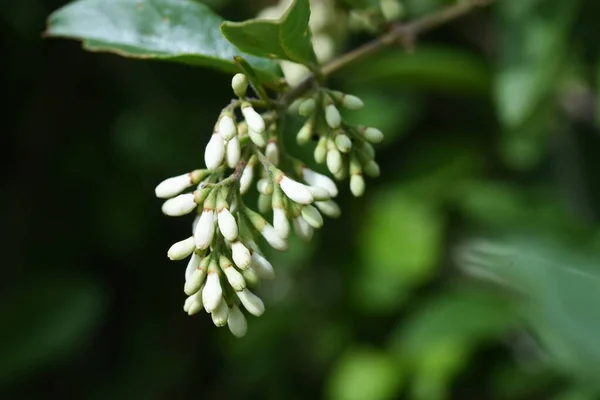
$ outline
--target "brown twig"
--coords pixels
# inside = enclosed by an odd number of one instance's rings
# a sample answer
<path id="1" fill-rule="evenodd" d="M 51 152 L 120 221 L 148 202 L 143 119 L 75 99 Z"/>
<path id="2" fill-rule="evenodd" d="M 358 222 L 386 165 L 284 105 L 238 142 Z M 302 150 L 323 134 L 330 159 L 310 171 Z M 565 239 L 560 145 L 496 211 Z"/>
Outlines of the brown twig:
<path id="1" fill-rule="evenodd" d="M 411 49 L 417 37 L 421 34 L 467 14 L 477 8 L 492 4 L 496 0 L 466 0 L 455 5 L 449 6 L 431 14 L 407 23 L 398 23 L 392 26 L 388 32 L 381 36 L 349 52 L 342 55 L 326 64 L 316 73 L 310 75 L 284 95 L 281 100 L 284 105 L 288 105 L 307 91 L 316 83 L 318 79 L 323 79 L 352 63 L 376 52 L 389 45 L 396 43 L 400 43 L 406 48 Z"/>

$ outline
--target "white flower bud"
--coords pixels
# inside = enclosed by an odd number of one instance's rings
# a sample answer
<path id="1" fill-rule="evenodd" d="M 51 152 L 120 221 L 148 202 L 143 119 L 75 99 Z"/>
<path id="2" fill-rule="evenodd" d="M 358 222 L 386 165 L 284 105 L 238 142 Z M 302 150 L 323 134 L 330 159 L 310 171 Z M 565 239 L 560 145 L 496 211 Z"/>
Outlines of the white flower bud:
<path id="1" fill-rule="evenodd" d="M 327 201 L 317 201 L 313 204 L 325 215 L 331 218 L 338 218 L 341 214 L 341 210 L 338 204 L 332 200 Z"/>
<path id="2" fill-rule="evenodd" d="M 296 138 L 297 143 L 302 146 L 303 145 L 307 143 L 311 140 L 313 132 L 313 123 L 311 119 L 309 119 L 302 127 L 298 132 Z"/>
<path id="3" fill-rule="evenodd" d="M 194 233 L 198 223 L 200 219 L 200 215 L 198 214 L 197 214 L 194 219 L 192 223 L 192 234 Z"/>
<path id="4" fill-rule="evenodd" d="M 383 141 L 384 137 L 383 133 L 378 129 L 373 127 L 364 127 L 360 130 L 366 140 L 372 143 L 380 143 Z"/>
<path id="5" fill-rule="evenodd" d="M 174 260 L 181 260 L 189 256 L 194 250 L 194 238 L 193 236 L 184 240 L 177 242 L 170 247 L 167 254 L 169 259 Z"/>
<path id="6" fill-rule="evenodd" d="M 359 197 L 363 195 L 365 190 L 365 185 L 364 178 L 360 175 L 352 175 L 350 179 L 350 189 L 352 193 L 355 197 Z"/>
<path id="7" fill-rule="evenodd" d="M 363 170 L 366 175 L 374 178 L 379 176 L 380 174 L 380 170 L 379 165 L 373 160 L 368 161 L 363 167 Z"/>
<path id="8" fill-rule="evenodd" d="M 205 249 L 209 247 L 213 239 L 214 235 L 215 225 L 214 227 L 215 218 L 215 214 L 214 210 L 210 209 L 205 209 L 202 213 L 199 221 L 194 232 L 194 237 L 195 243 L 197 248 L 201 249 Z"/>
<path id="9" fill-rule="evenodd" d="M 272 181 L 268 178 L 261 178 L 257 183 L 257 189 L 259 193 L 269 195 L 273 193 L 273 186 Z"/>
<path id="10" fill-rule="evenodd" d="M 327 149 L 328 139 L 325 137 L 321 137 L 318 142 L 316 147 L 315 148 L 314 153 L 314 157 L 315 161 L 319 164 L 321 164 L 326 161 L 327 153 Z"/>
<path id="11" fill-rule="evenodd" d="M 238 73 L 232 78 L 231 86 L 235 95 L 241 98 L 243 98 L 246 96 L 246 92 L 248 87 L 248 80 L 246 76 L 244 74 Z"/>
<path id="12" fill-rule="evenodd" d="M 254 294 L 248 289 L 243 290 L 236 293 L 241 302 L 248 312 L 258 317 L 264 313 L 265 309 L 264 304 L 260 298 Z"/>
<path id="13" fill-rule="evenodd" d="M 314 230 L 303 218 L 299 216 L 299 217 L 293 219 L 294 230 L 297 236 L 302 240 L 308 243 L 312 238 Z"/>
<path id="14" fill-rule="evenodd" d="M 329 170 L 332 174 L 338 174 L 343 167 L 343 162 L 341 154 L 336 148 L 332 147 L 327 151 L 327 166 Z"/>
<path id="15" fill-rule="evenodd" d="M 195 195 L 192 193 L 188 193 L 186 194 L 182 194 L 175 197 L 167 200 L 163 203 L 162 207 L 162 211 L 165 215 L 172 216 L 182 216 L 187 214 L 194 210 L 197 206 L 195 199 Z"/>
<path id="16" fill-rule="evenodd" d="M 266 149 L 265 150 L 265 155 L 270 162 L 274 165 L 278 165 L 279 163 L 279 149 L 276 141 L 270 141 L 267 145 Z"/>
<path id="17" fill-rule="evenodd" d="M 223 162 L 225 153 L 225 145 L 222 137 L 217 133 L 213 133 L 205 149 L 204 157 L 206 166 L 210 170 L 214 170 L 218 168 Z"/>
<path id="18" fill-rule="evenodd" d="M 363 108 L 364 104 L 362 100 L 359 97 L 352 95 L 345 94 L 341 102 L 342 106 L 350 110 L 359 110 Z"/>
<path id="19" fill-rule="evenodd" d="M 253 143 L 257 146 L 261 148 L 267 145 L 267 136 L 265 131 L 258 132 L 249 127 L 248 131 L 248 135 Z"/>
<path id="20" fill-rule="evenodd" d="M 275 230 L 279 236 L 285 239 L 289 236 L 290 228 L 289 222 L 286 215 L 285 210 L 281 208 L 273 208 L 273 226 Z"/>
<path id="21" fill-rule="evenodd" d="M 184 291 L 187 295 L 191 295 L 197 292 L 202 286 L 206 277 L 206 271 L 201 269 L 197 269 L 193 271 L 193 272 L 190 278 L 185 281 L 184 287 Z"/>
<path id="22" fill-rule="evenodd" d="M 247 284 L 247 287 L 251 288 L 255 288 L 259 286 L 260 282 L 260 279 L 256 273 L 252 268 L 248 268 L 244 270 L 243 269 L 242 274 Z"/>
<path id="23" fill-rule="evenodd" d="M 192 295 L 187 298 L 184 303 L 184 311 L 188 313 L 190 316 L 195 314 L 199 312 L 203 307 L 201 292 L 202 288 L 201 290 Z"/>
<path id="24" fill-rule="evenodd" d="M 265 123 L 263 119 L 260 114 L 256 112 L 252 106 L 248 103 L 242 103 L 241 110 L 243 115 L 248 125 L 249 131 L 253 131 L 257 133 L 261 133 L 265 131 Z"/>
<path id="25" fill-rule="evenodd" d="M 309 189 L 306 185 L 300 183 L 284 175 L 278 183 L 280 187 L 285 194 L 289 198 L 293 201 L 300 204 L 310 204 L 314 200 L 312 195 Z"/>
<path id="26" fill-rule="evenodd" d="M 247 332 L 247 322 L 245 317 L 240 309 L 235 304 L 230 308 L 227 323 L 228 327 L 231 332 L 235 337 L 240 338 L 244 336 Z"/>
<path id="27" fill-rule="evenodd" d="M 251 267 L 261 279 L 273 279 L 275 276 L 274 270 L 272 264 L 261 255 L 257 252 L 252 253 L 252 262 Z"/>
<path id="28" fill-rule="evenodd" d="M 301 213 L 302 217 L 311 227 L 316 228 L 321 228 L 323 225 L 323 219 L 321 215 L 317 209 L 311 205 L 303 206 Z"/>
<path id="29" fill-rule="evenodd" d="M 241 194 L 245 194 L 249 189 L 252 183 L 254 175 L 254 165 L 249 163 L 244 169 L 240 178 L 240 192 Z"/>
<path id="30" fill-rule="evenodd" d="M 375 150 L 373 146 L 369 143 L 365 141 L 364 143 L 363 141 L 360 147 L 360 150 L 364 153 L 367 158 L 372 159 L 375 157 Z"/>
<path id="31" fill-rule="evenodd" d="M 226 143 L 226 163 L 229 168 L 235 168 L 239 162 L 241 155 L 241 149 L 239 139 L 236 135 Z"/>
<path id="32" fill-rule="evenodd" d="M 339 151 L 344 152 L 342 153 L 347 153 L 351 150 L 352 146 L 352 143 L 350 139 L 347 135 L 343 134 L 338 134 L 335 138 L 335 145 Z"/>
<path id="33" fill-rule="evenodd" d="M 250 264 L 251 260 L 251 255 L 249 249 L 240 241 L 236 241 L 231 244 L 232 256 L 234 262 L 237 267 L 243 270 L 248 268 Z"/>
<path id="34" fill-rule="evenodd" d="M 217 215 L 218 225 L 219 229 L 227 241 L 233 241 L 237 238 L 238 234 L 238 227 L 235 219 L 227 208 L 222 208 Z"/>
<path id="35" fill-rule="evenodd" d="M 228 319 L 229 309 L 226 303 L 225 299 L 221 299 L 218 305 L 211 314 L 212 319 L 214 324 L 218 327 L 222 327 L 226 325 Z"/>
<path id="36" fill-rule="evenodd" d="M 186 281 L 190 279 L 190 278 L 194 272 L 200 265 L 202 258 L 199 254 L 194 252 L 191 257 L 187 265 L 185 272 L 185 279 Z"/>
<path id="37" fill-rule="evenodd" d="M 330 128 L 334 129 L 338 128 L 341 124 L 341 116 L 338 110 L 334 104 L 328 104 L 325 109 L 325 117 L 327 124 Z"/>
<path id="38" fill-rule="evenodd" d="M 311 116 L 314 111 L 316 107 L 316 102 L 314 98 L 309 98 L 307 99 L 302 101 L 299 106 L 298 111 L 299 115 L 306 117 Z"/>
<path id="39" fill-rule="evenodd" d="M 217 272 L 209 269 L 208 275 L 206 279 L 206 283 L 202 291 L 202 300 L 204 307 L 207 312 L 213 312 L 218 306 L 222 299 L 223 292 L 220 284 L 219 277 Z M 216 264 L 216 261 L 212 261 Z"/>
<path id="40" fill-rule="evenodd" d="M 227 141 L 232 139 L 233 137 L 237 135 L 237 128 L 232 114 L 228 112 L 223 112 L 218 122 L 217 129 L 218 133 L 219 133 L 223 140 Z"/>
<path id="41" fill-rule="evenodd" d="M 303 168 L 301 173 L 303 178 L 309 185 L 324 188 L 328 192 L 331 197 L 335 197 L 338 193 L 338 189 L 335 183 L 332 179 L 325 175 L 316 172 L 308 168 Z"/>
<path id="42" fill-rule="evenodd" d="M 191 173 L 187 173 L 181 175 L 169 178 L 163 181 L 157 185 L 155 189 L 155 193 L 156 197 L 161 198 L 169 198 L 175 196 L 192 185 L 193 183 Z"/>
<path id="43" fill-rule="evenodd" d="M 326 189 L 320 187 L 314 186 L 308 186 L 309 189 L 315 201 L 320 201 L 329 200 L 331 197 L 329 193 Z"/>
<path id="44" fill-rule="evenodd" d="M 258 197 L 258 209 L 260 213 L 265 214 L 269 212 L 271 208 L 272 200 L 272 196 L 270 195 L 266 195 L 262 193 L 260 193 Z"/>
<path id="45" fill-rule="evenodd" d="M 224 273 L 229 283 L 234 290 L 238 291 L 242 290 L 246 287 L 246 283 L 241 273 L 237 271 L 229 259 L 225 256 L 221 256 L 219 263 L 221 269 Z"/>
<path id="46" fill-rule="evenodd" d="M 286 240 L 278 235 L 274 228 L 271 225 L 267 224 L 262 228 L 261 234 L 269 244 L 274 248 L 278 250 L 283 251 L 287 250 L 288 244 Z"/>

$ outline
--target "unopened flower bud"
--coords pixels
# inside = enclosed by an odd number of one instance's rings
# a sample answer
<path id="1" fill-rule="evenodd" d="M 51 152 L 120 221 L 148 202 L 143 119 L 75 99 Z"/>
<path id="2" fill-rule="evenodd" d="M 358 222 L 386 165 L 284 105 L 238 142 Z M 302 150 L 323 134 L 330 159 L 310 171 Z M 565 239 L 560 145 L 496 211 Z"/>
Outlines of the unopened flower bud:
<path id="1" fill-rule="evenodd" d="M 194 210 L 197 206 L 195 201 L 195 197 L 193 193 L 188 193 L 176 196 L 165 201 L 162 206 L 162 211 L 165 215 L 172 216 L 182 216 L 187 214 Z"/>
<path id="2" fill-rule="evenodd" d="M 227 208 L 222 208 L 217 214 L 217 218 L 219 229 L 225 239 L 229 241 L 233 241 L 237 238 L 238 234 L 238 228 L 234 217 Z"/>
<path id="3" fill-rule="evenodd" d="M 212 257 L 209 267 L 205 285 L 202 291 L 202 300 L 204 307 L 207 312 L 211 312 L 215 310 L 221 301 L 223 293 L 219 277 L 217 267 L 218 269 L 216 257 Z"/>
<path id="4" fill-rule="evenodd" d="M 189 187 L 201 181 L 210 172 L 206 170 L 195 170 L 195 171 L 166 179 L 157 185 L 155 189 L 155 195 L 159 198 L 170 198 L 177 195 Z"/>
<path id="5" fill-rule="evenodd" d="M 338 218 L 341 214 L 341 210 L 339 206 L 336 202 L 332 200 L 326 201 L 317 201 L 313 204 L 325 215 L 331 218 Z"/>
<path id="6" fill-rule="evenodd" d="M 258 230 L 268 243 L 274 248 L 282 251 L 287 250 L 288 246 L 287 241 L 279 236 L 271 225 L 269 225 L 265 219 L 259 214 L 247 208 L 246 207 L 245 211 L 248 218 L 257 231 Z"/>
<path id="7" fill-rule="evenodd" d="M 226 163 L 229 168 L 235 168 L 239 162 L 241 155 L 241 149 L 239 139 L 236 135 L 226 143 Z"/>
<path id="8" fill-rule="evenodd" d="M 365 185 L 364 178 L 360 175 L 352 175 L 350 178 L 350 189 L 352 193 L 355 197 L 359 197 L 363 195 L 365 190 Z"/>
<path id="9" fill-rule="evenodd" d="M 231 244 L 232 256 L 234 262 L 237 267 L 243 270 L 248 268 L 250 264 L 251 260 L 251 256 L 250 252 L 246 246 L 240 241 L 236 241 Z"/>
<path id="10" fill-rule="evenodd" d="M 264 313 L 265 309 L 264 304 L 260 298 L 247 289 L 242 290 L 236 293 L 241 302 L 248 312 L 256 316 L 260 316 Z"/>
<path id="11" fill-rule="evenodd" d="M 276 183 L 278 183 L 280 187 L 287 197 L 293 201 L 300 204 L 310 204 L 314 200 L 312 195 L 309 189 L 306 185 L 300 183 L 292 179 L 281 173 L 275 178 Z"/>
<path id="12" fill-rule="evenodd" d="M 339 151 L 340 151 L 344 153 L 348 153 L 351 149 L 352 147 L 352 143 L 350 139 L 347 135 L 343 134 L 337 134 L 335 138 L 335 145 Z"/>
<path id="13" fill-rule="evenodd" d="M 209 262 L 205 262 L 201 267 L 194 270 L 189 279 L 186 280 L 184 287 L 184 291 L 187 295 L 191 295 L 197 292 L 202 286 L 206 277 L 206 267 Z"/>
<path id="14" fill-rule="evenodd" d="M 211 315 L 213 323 L 218 327 L 222 327 L 226 325 L 228 319 L 229 309 L 226 303 L 225 299 L 221 299 L 217 307 L 212 311 Z"/>
<path id="15" fill-rule="evenodd" d="M 300 216 L 293 219 L 294 230 L 297 236 L 302 240 L 306 242 L 310 242 L 314 232 L 314 229 Z"/>
<path id="16" fill-rule="evenodd" d="M 237 128 L 234 119 L 233 114 L 229 111 L 224 111 L 221 115 L 218 122 L 217 126 L 217 130 L 223 140 L 227 141 L 232 139 L 233 137 L 237 135 Z"/>
<path id="17" fill-rule="evenodd" d="M 329 193 L 331 197 L 335 197 L 338 193 L 338 189 L 335 183 L 332 179 L 325 175 L 316 172 L 306 167 L 301 170 L 302 177 L 309 185 L 324 188 Z"/>
<path id="18" fill-rule="evenodd" d="M 265 131 L 264 130 L 259 132 L 254 130 L 250 128 L 248 131 L 248 135 L 253 143 L 257 146 L 261 148 L 266 146 L 267 142 L 267 135 Z"/>
<path id="19" fill-rule="evenodd" d="M 343 162 L 341 154 L 336 147 L 330 147 L 327 153 L 327 166 L 330 172 L 333 174 L 339 173 L 343 166 Z"/>
<path id="20" fill-rule="evenodd" d="M 190 316 L 195 314 L 199 312 L 203 307 L 202 299 L 201 295 L 201 291 L 198 291 L 186 299 L 184 305 L 184 311 L 187 312 Z"/>
<path id="21" fill-rule="evenodd" d="M 272 198 L 272 196 L 261 193 L 259 193 L 258 200 L 258 207 L 257 207 L 260 213 L 265 214 L 269 212 L 271 208 Z"/>
<path id="22" fill-rule="evenodd" d="M 273 193 L 273 187 L 274 187 L 272 182 L 271 179 L 267 178 L 261 178 L 257 183 L 257 189 L 259 193 L 269 195 Z"/>
<path id="23" fill-rule="evenodd" d="M 270 162 L 274 165 L 278 165 L 279 163 L 279 149 L 277 145 L 277 141 L 272 140 L 270 141 L 269 141 L 265 150 L 265 155 Z"/>
<path id="24" fill-rule="evenodd" d="M 342 119 L 338 109 L 336 107 L 333 103 L 326 105 L 325 112 L 325 118 L 328 126 L 333 129 L 337 129 L 341 124 Z"/>
<path id="25" fill-rule="evenodd" d="M 282 208 L 273 208 L 273 226 L 275 230 L 279 236 L 285 239 L 289 236 L 290 228 L 289 222 L 287 218 L 285 210 Z"/>
<path id="26" fill-rule="evenodd" d="M 310 98 L 303 100 L 300 104 L 298 110 L 299 115 L 306 117 L 311 116 L 314 111 L 316 107 L 316 102 L 314 98 Z"/>
<path id="27" fill-rule="evenodd" d="M 235 95 L 243 99 L 246 95 L 247 90 L 248 86 L 248 81 L 247 77 L 243 74 L 241 73 L 237 73 L 232 79 L 231 85 Z"/>
<path id="28" fill-rule="evenodd" d="M 230 260 L 226 256 L 221 255 L 219 259 L 219 266 L 226 276 L 227 280 L 234 290 L 238 291 L 242 290 L 246 287 L 246 283 L 241 273 L 237 271 Z"/>
<path id="29" fill-rule="evenodd" d="M 247 332 L 247 322 L 245 317 L 242 312 L 237 305 L 233 305 L 229 310 L 227 322 L 228 327 L 231 332 L 235 337 L 239 338 L 244 337 Z"/>
<path id="30" fill-rule="evenodd" d="M 257 274 L 261 279 L 272 279 L 275 277 L 275 273 L 272 264 L 265 258 L 257 252 L 252 253 L 252 260 L 251 267 Z"/>
<path id="31" fill-rule="evenodd" d="M 326 159 L 327 155 L 327 151 L 328 139 L 324 136 L 320 138 L 314 151 L 314 158 L 315 160 L 318 164 L 322 164 Z"/>
<path id="32" fill-rule="evenodd" d="M 194 236 L 188 238 L 181 241 L 177 242 L 170 247 L 168 251 L 168 255 L 169 259 L 174 260 L 181 260 L 189 256 L 194 250 Z"/>
<path id="33" fill-rule="evenodd" d="M 307 143 L 311 140 L 313 134 L 314 126 L 312 119 L 309 119 L 302 127 L 298 132 L 296 138 L 298 145 L 303 145 Z"/>
<path id="34" fill-rule="evenodd" d="M 202 260 L 202 256 L 197 252 L 194 252 L 190 258 L 187 265 L 185 272 L 185 281 L 189 280 L 191 276 L 198 267 L 199 267 Z"/>
<path id="35" fill-rule="evenodd" d="M 194 232 L 194 238 L 197 249 L 205 249 L 209 247 L 213 239 L 215 227 L 214 225 L 215 219 L 216 191 L 213 190 L 204 203 L 204 207 L 199 221 Z"/>
<path id="36" fill-rule="evenodd" d="M 380 174 L 380 170 L 379 165 L 373 160 L 368 161 L 363 167 L 363 170 L 366 175 L 370 177 L 375 178 L 379 176 Z"/>
<path id="37" fill-rule="evenodd" d="M 247 165 L 245 166 L 240 179 L 240 193 L 245 194 L 249 189 L 252 183 L 254 175 L 255 158 L 251 158 Z"/>
<path id="38" fill-rule="evenodd" d="M 345 108 L 351 110 L 358 110 L 363 108 L 364 104 L 362 100 L 358 97 L 353 95 L 346 94 L 338 91 L 332 91 L 331 94 L 333 98 Z"/>
<path id="39" fill-rule="evenodd" d="M 311 227 L 316 228 L 321 228 L 323 225 L 323 219 L 321 215 L 317 209 L 311 205 L 303 206 L 301 213 L 302 217 Z"/>
<path id="40" fill-rule="evenodd" d="M 242 274 L 246 282 L 248 288 L 257 288 L 260 284 L 260 279 L 256 272 L 251 268 L 248 268 L 244 270 L 243 269 Z"/>
<path id="41" fill-rule="evenodd" d="M 257 133 L 261 133 L 265 131 L 265 123 L 263 119 L 260 114 L 256 112 L 250 103 L 242 103 L 241 110 L 244 117 L 248 125 L 249 131 L 253 131 Z"/>
<path id="42" fill-rule="evenodd" d="M 206 166 L 210 170 L 216 170 L 223 162 L 225 154 L 225 144 L 222 137 L 217 133 L 213 133 L 205 149 L 204 157 Z"/>
<path id="43" fill-rule="evenodd" d="M 360 130 L 361 133 L 367 141 L 377 144 L 377 143 L 381 143 L 383 141 L 384 137 L 383 133 L 378 129 L 373 127 L 361 127 Z"/>
<path id="44" fill-rule="evenodd" d="M 309 189 L 314 200 L 317 201 L 329 200 L 331 197 L 328 191 L 325 189 L 321 187 L 315 186 L 308 186 Z"/>

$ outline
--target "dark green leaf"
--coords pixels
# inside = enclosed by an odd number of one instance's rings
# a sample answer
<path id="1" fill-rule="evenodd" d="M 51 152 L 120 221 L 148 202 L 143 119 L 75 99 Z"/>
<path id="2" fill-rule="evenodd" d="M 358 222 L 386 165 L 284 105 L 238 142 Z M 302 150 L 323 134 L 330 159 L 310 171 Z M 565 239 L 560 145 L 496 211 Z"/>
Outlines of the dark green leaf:
<path id="1" fill-rule="evenodd" d="M 310 11 L 309 0 L 294 0 L 289 7 L 284 15 L 278 21 L 258 20 L 250 20 L 242 22 L 224 22 L 221 26 L 221 31 L 227 39 L 242 51 L 256 56 L 283 59 L 313 67 L 317 61 L 312 47 L 311 34 L 309 27 Z"/>
<path id="2" fill-rule="evenodd" d="M 206 5 L 189 0 L 119 0 L 108 2 L 101 0 L 79 0 L 64 7 L 52 14 L 48 21 L 46 36 L 73 38 L 82 40 L 85 48 L 91 51 L 109 52 L 132 58 L 166 60 L 195 65 L 206 66 L 232 72 L 238 71 L 233 58 L 239 51 L 220 35 L 218 28 L 223 19 L 210 10 Z M 273 61 L 242 54 L 265 81 L 276 81 L 280 75 L 279 67 Z"/>

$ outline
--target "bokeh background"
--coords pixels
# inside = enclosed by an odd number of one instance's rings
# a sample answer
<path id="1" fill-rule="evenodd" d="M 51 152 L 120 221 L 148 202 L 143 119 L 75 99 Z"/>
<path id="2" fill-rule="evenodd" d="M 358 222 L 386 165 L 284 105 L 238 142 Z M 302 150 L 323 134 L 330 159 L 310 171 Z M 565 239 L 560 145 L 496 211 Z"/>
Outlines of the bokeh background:
<path id="1" fill-rule="evenodd" d="M 1 204 L 3 277 L 0 281 L 0 399 L 105 399 L 228 398 L 369 400 L 528 399 L 582 400 L 599 398 L 597 375 L 600 370 L 599 139 L 596 97 L 600 5 L 594 0 L 503 0 L 422 37 L 411 55 L 396 47 L 343 70 L 332 79 L 334 87 L 363 97 L 366 109 L 346 115 L 350 120 L 379 127 L 388 136 L 377 152 L 383 177 L 369 181 L 365 197 L 353 199 L 344 183 L 339 200 L 345 214 L 338 220 L 329 220 L 308 246 L 294 239 L 287 254 L 270 253 L 278 278 L 260 288 L 268 310 L 262 318 L 249 318 L 249 334 L 239 341 L 202 314 L 189 318 L 183 311 L 183 262 L 169 262 L 165 250 L 189 231 L 191 219 L 164 217 L 152 190 L 161 179 L 202 166 L 204 147 L 221 108 L 230 100 L 229 75 L 206 69 L 83 52 L 77 42 L 41 38 L 47 15 L 67 2 L 60 0 L 21 0 L 0 2 L 1 87 L 5 100 L 0 152 L 6 165 L 2 170 Z M 252 17 L 268 2 L 208 1 L 224 17 L 237 20 Z M 433 0 L 402 0 L 403 19 L 426 14 L 452 2 Z M 346 36 L 340 47 L 348 50 L 373 37 L 364 30 Z"/>

